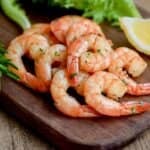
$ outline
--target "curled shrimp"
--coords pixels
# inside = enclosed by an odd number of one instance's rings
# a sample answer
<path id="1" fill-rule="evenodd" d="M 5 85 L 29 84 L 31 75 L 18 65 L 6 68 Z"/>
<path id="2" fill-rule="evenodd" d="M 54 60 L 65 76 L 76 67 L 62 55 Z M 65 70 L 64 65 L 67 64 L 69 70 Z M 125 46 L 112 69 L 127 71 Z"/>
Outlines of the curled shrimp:
<path id="1" fill-rule="evenodd" d="M 101 36 L 105 37 L 99 25 L 92 21 L 88 19 L 84 19 L 86 18 L 82 19 L 82 20 L 75 23 L 69 28 L 66 36 L 66 44 L 69 45 L 75 40 L 79 38 L 79 37 L 83 35 L 92 33 L 97 34 Z"/>
<path id="2" fill-rule="evenodd" d="M 116 75 L 128 85 L 128 93 L 132 95 L 149 95 L 150 93 L 150 83 L 137 84 L 134 80 L 129 77 L 128 75 L 129 73 L 132 77 L 136 77 L 142 74 L 146 68 L 147 66 L 147 64 L 138 53 L 128 48 L 122 47 L 121 47 L 117 49 L 116 50 L 113 57 L 114 57 L 109 67 L 109 71 L 115 74 Z"/>
<path id="3" fill-rule="evenodd" d="M 94 22 L 90 20 L 79 16 L 71 15 L 66 15 L 68 16 L 64 16 L 55 20 L 50 23 L 51 27 L 51 29 L 53 33 L 59 41 L 63 43 L 67 43 L 67 45 L 70 45 L 71 42 L 82 35 L 89 33 L 96 33 L 102 36 L 104 36 L 104 35 L 99 25 L 98 25 Z"/>
<path id="4" fill-rule="evenodd" d="M 80 70 L 90 73 L 94 73 L 94 72 L 107 69 L 111 63 L 112 57 L 111 58 L 112 53 L 110 53 L 106 56 L 101 55 L 101 53 L 97 52 L 92 52 L 89 51 L 82 53 L 80 59 L 79 57 L 79 62 Z"/>
<path id="5" fill-rule="evenodd" d="M 141 101 L 141 102 L 137 101 L 121 102 L 114 101 L 115 98 L 121 97 L 126 93 L 127 89 L 126 85 L 121 81 L 118 77 L 111 73 L 102 71 L 100 71 L 95 73 L 91 76 L 88 79 L 85 83 L 84 90 L 85 99 L 87 104 L 100 113 L 104 115 L 111 116 L 120 116 L 138 114 L 146 111 L 150 111 L 150 103 Z M 105 93 L 108 97 L 105 96 L 101 93 Z"/>
<path id="6" fill-rule="evenodd" d="M 38 23 L 31 26 L 31 27 L 24 31 L 24 34 L 40 34 L 47 38 L 48 41 L 50 45 L 58 43 L 58 41 L 54 35 L 53 34 L 51 30 L 50 25 L 49 23 Z"/>
<path id="7" fill-rule="evenodd" d="M 79 59 L 81 55 L 85 52 L 89 50 L 91 50 L 95 52 L 97 52 L 104 57 L 108 56 L 112 51 L 111 45 L 110 45 L 109 41 L 108 41 L 104 38 L 95 34 L 88 34 L 90 35 L 85 35 L 76 40 L 68 47 L 67 52 L 68 50 L 67 63 L 67 67 L 68 75 L 70 79 L 72 85 L 76 85 L 78 81 L 79 65 Z M 106 69 L 108 64 L 109 66 L 109 61 L 104 68 L 104 66 L 103 65 L 103 70 L 106 66 Z M 96 67 L 96 64 L 95 65 Z"/>
<path id="8" fill-rule="evenodd" d="M 52 72 L 52 65 L 54 62 L 58 62 L 61 64 L 58 66 L 62 67 L 60 66 L 65 66 L 67 56 L 66 55 L 66 47 L 64 45 L 60 44 L 55 44 L 51 46 L 50 47 L 41 57 L 35 61 L 35 71 L 38 78 L 41 79 L 48 87 L 50 84 Z"/>
<path id="9" fill-rule="evenodd" d="M 51 87 L 52 88 L 50 88 L 53 99 L 55 103 L 54 103 L 57 109 L 61 111 L 62 113 L 72 117 L 96 117 L 100 116 L 99 114 L 92 109 L 86 105 L 82 105 L 78 103 L 78 101 L 67 93 L 67 90 L 70 86 L 65 70 L 61 70 L 57 72 L 56 72 L 52 80 Z"/>
<path id="10" fill-rule="evenodd" d="M 18 80 L 23 83 L 29 87 L 31 87 L 31 88 L 39 91 L 44 92 L 47 90 L 45 84 L 39 79 L 34 75 L 27 71 L 23 63 L 22 58 L 23 55 L 28 55 L 31 59 L 35 60 L 39 58 L 47 50 L 49 46 L 48 42 L 46 38 L 40 35 L 24 35 L 24 34 L 14 39 L 10 44 L 8 48 L 8 53 L 7 51 L 6 57 L 10 59 L 12 62 L 17 68 L 18 69 L 15 69 L 11 67 L 11 71 L 18 75 L 20 79 Z"/>

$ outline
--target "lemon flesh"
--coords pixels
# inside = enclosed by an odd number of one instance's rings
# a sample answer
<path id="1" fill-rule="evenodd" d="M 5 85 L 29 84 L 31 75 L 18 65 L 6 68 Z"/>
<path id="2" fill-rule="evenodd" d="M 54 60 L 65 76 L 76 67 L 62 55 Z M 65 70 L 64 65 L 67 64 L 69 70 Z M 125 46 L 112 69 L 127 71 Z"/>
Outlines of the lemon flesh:
<path id="1" fill-rule="evenodd" d="M 120 19 L 120 25 L 126 36 L 128 40 L 131 44 L 132 45 L 139 51 L 148 55 L 150 55 L 150 19 L 133 18 L 128 17 L 124 17 Z"/>

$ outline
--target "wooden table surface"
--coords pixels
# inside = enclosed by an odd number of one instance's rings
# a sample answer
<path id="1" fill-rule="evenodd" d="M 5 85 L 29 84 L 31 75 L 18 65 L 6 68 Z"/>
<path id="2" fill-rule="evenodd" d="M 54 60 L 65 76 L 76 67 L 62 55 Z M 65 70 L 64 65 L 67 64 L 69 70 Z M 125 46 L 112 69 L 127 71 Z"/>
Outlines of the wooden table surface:
<path id="1" fill-rule="evenodd" d="M 9 116 L 4 112 L 0 108 L 0 150 L 55 150 L 55 149 L 52 143 L 48 143 L 42 139 L 41 139 L 39 135 L 37 135 L 31 131 L 27 129 L 21 124 Z M 148 130 L 140 136 L 134 141 L 130 144 L 123 148 L 123 150 L 150 150 L 150 130 Z M 136 3 L 148 11 L 150 11 L 149 9 L 150 5 L 150 1 L 148 0 L 135 0 Z"/>

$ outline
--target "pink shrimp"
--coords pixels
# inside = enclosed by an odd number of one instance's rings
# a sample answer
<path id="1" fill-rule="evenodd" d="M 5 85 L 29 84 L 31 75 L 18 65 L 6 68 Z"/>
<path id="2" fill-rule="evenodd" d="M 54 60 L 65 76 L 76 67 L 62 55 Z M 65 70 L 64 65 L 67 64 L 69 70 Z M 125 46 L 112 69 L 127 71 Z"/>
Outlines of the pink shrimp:
<path id="1" fill-rule="evenodd" d="M 129 77 L 128 74 L 128 72 L 131 76 L 136 77 L 142 74 L 146 68 L 147 66 L 147 64 L 138 53 L 128 48 L 122 47 L 121 47 L 117 49 L 116 50 L 113 56 L 113 59 L 109 67 L 109 71 L 115 74 L 116 75 L 128 85 L 128 93 L 132 95 L 150 95 L 150 83 L 137 84 L 134 80 Z"/>
<path id="2" fill-rule="evenodd" d="M 50 24 L 48 23 L 36 23 L 38 24 L 34 24 L 31 26 L 32 27 L 24 31 L 24 34 L 38 34 L 42 35 L 47 38 L 48 41 L 50 45 L 58 43 L 58 41 L 54 35 L 53 34 L 51 30 Z"/>
<path id="3" fill-rule="evenodd" d="M 70 86 L 65 70 L 61 70 L 56 72 L 52 80 L 51 86 L 50 89 L 53 99 L 55 103 L 54 103 L 57 109 L 61 111 L 62 113 L 72 117 L 98 117 L 101 115 L 99 114 L 88 106 L 89 105 L 82 105 L 78 103 L 74 97 L 70 96 L 67 92 L 67 90 Z"/>
<path id="4" fill-rule="evenodd" d="M 91 50 L 95 52 L 99 52 L 103 57 L 109 56 L 111 52 L 112 54 L 112 49 L 110 43 L 104 38 L 95 34 L 88 34 L 90 35 L 85 35 L 76 40 L 68 47 L 67 52 L 68 50 L 67 63 L 67 67 L 68 75 L 70 79 L 72 85 L 76 85 L 78 81 L 79 63 L 79 59 L 81 55 L 85 52 L 89 50 Z M 106 67 L 107 68 L 109 64 L 109 60 L 106 61 L 108 61 L 105 66 L 105 67 L 103 66 L 103 69 Z M 103 65 L 103 62 L 102 64 Z"/>
<path id="5" fill-rule="evenodd" d="M 104 115 L 117 117 L 118 116 L 130 115 L 137 114 L 147 111 L 150 111 L 150 103 L 141 101 L 139 102 L 140 101 L 118 102 L 113 100 L 120 97 L 121 97 L 126 93 L 127 89 L 126 85 L 121 81 L 118 77 L 111 73 L 102 71 L 100 71 L 93 74 L 93 75 L 89 77 L 85 83 L 84 88 L 84 92 L 86 103 L 94 109 L 100 113 Z M 108 96 L 109 97 L 107 97 L 101 94 L 104 93 Z"/>
<path id="6" fill-rule="evenodd" d="M 30 56 L 31 59 L 35 60 L 45 53 L 49 46 L 47 39 L 41 35 L 28 35 L 22 34 L 24 35 L 19 36 L 12 41 L 11 42 L 8 48 L 8 53 L 7 51 L 6 57 L 10 59 L 12 62 L 18 69 L 10 68 L 12 72 L 13 72 L 16 74 L 20 77 L 19 81 L 32 88 L 41 92 L 45 92 L 47 89 L 44 83 L 34 75 L 27 71 L 24 65 L 22 60 L 22 56 L 26 54 L 26 55 Z"/>
<path id="7" fill-rule="evenodd" d="M 111 63 L 112 57 L 113 52 L 109 54 L 106 56 L 101 55 L 101 53 L 97 52 L 92 52 L 89 51 L 82 53 L 80 59 L 79 57 L 79 62 L 80 70 L 84 71 L 88 73 L 94 73 L 94 72 L 107 69 Z"/>
<path id="8" fill-rule="evenodd" d="M 96 33 L 104 37 L 104 35 L 99 25 L 98 25 L 90 20 L 79 16 L 67 15 L 68 16 L 64 16 L 55 20 L 50 23 L 51 27 L 51 29 L 53 33 L 59 41 L 63 43 L 67 43 L 67 45 L 71 45 L 69 44 L 75 39 L 81 36 L 82 35 L 89 33 Z"/>
<path id="9" fill-rule="evenodd" d="M 99 25 L 92 21 L 87 19 L 83 19 L 83 20 L 77 22 L 72 25 L 68 30 L 66 38 L 66 42 L 68 46 L 75 40 L 79 38 L 79 37 L 83 35 L 92 33 L 97 34 L 101 36 L 105 37 Z"/>
<path id="10" fill-rule="evenodd" d="M 60 67 L 66 65 L 66 57 L 67 59 L 66 52 L 66 47 L 64 45 L 60 44 L 55 44 L 51 46 L 50 47 L 41 57 L 35 61 L 35 70 L 37 77 L 43 81 L 47 86 L 48 88 L 50 85 L 51 78 L 52 72 L 51 74 L 52 70 L 52 64 L 55 62 L 59 62 L 60 64 L 57 68 L 60 66 Z"/>

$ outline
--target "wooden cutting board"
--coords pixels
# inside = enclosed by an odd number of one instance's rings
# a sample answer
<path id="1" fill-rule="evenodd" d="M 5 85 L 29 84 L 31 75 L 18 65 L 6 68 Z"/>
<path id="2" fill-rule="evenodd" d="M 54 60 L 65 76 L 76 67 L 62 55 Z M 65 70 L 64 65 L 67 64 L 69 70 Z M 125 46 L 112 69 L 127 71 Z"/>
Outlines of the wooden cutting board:
<path id="1" fill-rule="evenodd" d="M 128 117 L 113 118 L 109 117 L 105 117 L 94 119 L 75 119 L 67 117 L 58 112 L 53 106 L 51 97 L 48 95 L 41 95 L 4 76 L 0 81 L 0 106 L 12 115 L 25 124 L 31 128 L 39 133 L 49 141 L 54 143 L 58 148 L 66 150 L 67 149 L 75 150 L 79 149 L 84 150 L 96 150 L 103 149 L 101 150 L 115 149 L 120 147 L 128 143 L 135 138 L 141 133 L 145 130 L 150 127 L 150 113 L 144 113 L 140 115 Z M 10 21 L 2 14 L 0 14 L 0 38 L 6 45 L 16 36 L 21 33 L 21 31 L 18 26 L 17 26 Z M 104 23 L 102 26 L 108 38 L 112 39 L 116 46 L 126 46 L 131 47 L 124 36 L 121 30 L 113 28 Z M 150 81 L 150 62 L 149 57 L 142 55 L 144 59 L 148 62 L 148 67 L 144 74 L 136 80 L 141 83 Z M 41 16 L 37 15 L 37 13 L 30 13 L 30 8 L 27 12 L 33 22 L 39 22 L 50 21 L 49 17 Z M 135 97 L 129 96 L 125 96 L 122 100 L 149 100 L 150 96 Z M 149 13 L 141 9 L 142 14 L 146 17 L 150 16 L 150 13 Z M 59 16 L 60 12 L 57 15 L 55 11 L 55 15 Z"/>

